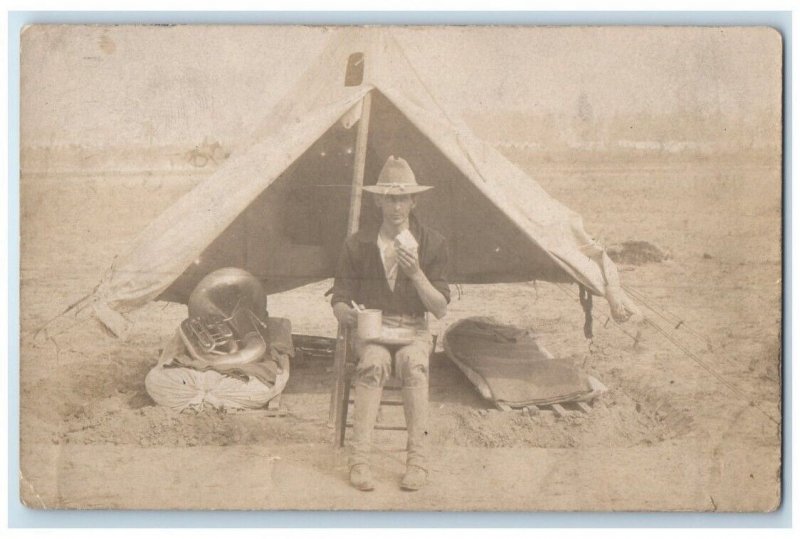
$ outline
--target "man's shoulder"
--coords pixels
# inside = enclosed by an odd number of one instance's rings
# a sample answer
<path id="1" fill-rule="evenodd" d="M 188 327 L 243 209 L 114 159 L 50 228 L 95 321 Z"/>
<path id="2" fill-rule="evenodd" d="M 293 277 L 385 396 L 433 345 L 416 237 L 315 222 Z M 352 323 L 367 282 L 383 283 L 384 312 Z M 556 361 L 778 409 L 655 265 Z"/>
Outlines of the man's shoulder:
<path id="1" fill-rule="evenodd" d="M 361 229 L 350 235 L 346 237 L 345 241 L 345 245 L 355 247 L 363 243 L 369 243 L 376 238 L 376 234 L 364 229 Z"/>
<path id="2" fill-rule="evenodd" d="M 446 243 L 446 238 L 438 231 L 430 227 L 416 222 L 412 231 L 418 240 L 424 241 L 434 247 Z M 378 235 L 376 230 L 362 229 L 350 235 L 345 240 L 345 248 L 353 250 L 359 249 L 363 244 L 376 244 Z"/>
<path id="3" fill-rule="evenodd" d="M 352 253 L 359 252 L 366 243 L 370 243 L 369 234 L 365 230 L 360 230 L 348 236 L 347 236 L 344 242 L 344 248 L 348 251 Z"/>
<path id="4" fill-rule="evenodd" d="M 436 230 L 432 228 L 422 224 L 418 224 L 420 239 L 424 237 L 426 241 L 431 243 L 432 246 L 437 246 L 445 243 L 446 240 L 443 234 Z"/>

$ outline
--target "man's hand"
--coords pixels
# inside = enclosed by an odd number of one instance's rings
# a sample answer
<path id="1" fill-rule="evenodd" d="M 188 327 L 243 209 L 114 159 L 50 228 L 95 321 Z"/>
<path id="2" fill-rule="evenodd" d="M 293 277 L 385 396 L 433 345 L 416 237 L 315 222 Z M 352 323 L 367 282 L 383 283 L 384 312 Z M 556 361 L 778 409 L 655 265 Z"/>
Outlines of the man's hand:
<path id="1" fill-rule="evenodd" d="M 442 293 L 435 288 L 430 282 L 425 274 L 420 267 L 416 250 L 408 251 L 399 246 L 396 248 L 398 265 L 401 269 L 408 277 L 414 285 L 420 299 L 428 311 L 434 314 L 438 320 L 444 317 L 447 311 L 447 301 Z"/>
<path id="2" fill-rule="evenodd" d="M 351 327 L 356 327 L 357 323 L 357 311 L 350 306 L 342 302 L 334 304 L 333 308 L 334 316 L 336 317 L 340 324 Z"/>
<path id="3" fill-rule="evenodd" d="M 396 249 L 398 265 L 403 272 L 410 278 L 415 277 L 421 271 L 416 250 L 410 251 L 401 246 L 397 246 Z"/>

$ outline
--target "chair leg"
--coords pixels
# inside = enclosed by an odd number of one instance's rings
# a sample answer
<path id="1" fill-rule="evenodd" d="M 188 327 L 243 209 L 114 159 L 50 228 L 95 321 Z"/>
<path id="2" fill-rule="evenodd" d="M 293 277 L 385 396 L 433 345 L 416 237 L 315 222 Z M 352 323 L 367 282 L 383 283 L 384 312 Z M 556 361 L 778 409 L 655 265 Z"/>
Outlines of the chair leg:
<path id="1" fill-rule="evenodd" d="M 344 447 L 350 396 L 352 380 L 351 373 L 346 370 L 344 381 L 343 394 L 339 406 L 338 415 L 336 423 L 336 436 L 338 447 Z"/>
<path id="2" fill-rule="evenodd" d="M 332 392 L 329 413 L 329 424 L 335 427 L 334 443 L 338 443 L 338 440 L 343 437 L 344 423 L 339 420 L 344 407 L 345 418 L 347 411 L 347 397 L 342 398 L 349 389 L 346 382 L 347 375 L 347 371 L 349 329 L 340 325 L 337 340 L 334 361 L 334 367 L 335 383 Z"/>

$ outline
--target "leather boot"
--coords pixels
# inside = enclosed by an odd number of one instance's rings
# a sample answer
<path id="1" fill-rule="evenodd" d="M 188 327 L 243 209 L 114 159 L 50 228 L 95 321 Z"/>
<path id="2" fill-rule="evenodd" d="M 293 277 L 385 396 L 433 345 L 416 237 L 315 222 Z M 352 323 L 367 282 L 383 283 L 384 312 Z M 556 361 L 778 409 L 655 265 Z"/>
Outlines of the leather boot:
<path id="1" fill-rule="evenodd" d="M 372 491 L 375 487 L 369 465 L 365 464 L 358 464 L 351 467 L 350 472 L 350 484 L 361 491 Z"/>
<path id="2" fill-rule="evenodd" d="M 428 386 L 420 387 L 406 387 L 402 389 L 404 404 L 404 409 L 408 434 L 407 451 L 407 471 L 401 483 L 402 488 L 408 490 L 419 490 L 427 481 L 428 396 Z"/>
<path id="3" fill-rule="evenodd" d="M 374 486 L 369 468 L 370 460 L 372 432 L 380 405 L 382 387 L 373 387 L 356 384 L 354 394 L 353 427 L 350 445 L 351 449 L 349 463 L 351 471 L 350 479 L 353 486 L 362 490 L 372 490 Z"/>

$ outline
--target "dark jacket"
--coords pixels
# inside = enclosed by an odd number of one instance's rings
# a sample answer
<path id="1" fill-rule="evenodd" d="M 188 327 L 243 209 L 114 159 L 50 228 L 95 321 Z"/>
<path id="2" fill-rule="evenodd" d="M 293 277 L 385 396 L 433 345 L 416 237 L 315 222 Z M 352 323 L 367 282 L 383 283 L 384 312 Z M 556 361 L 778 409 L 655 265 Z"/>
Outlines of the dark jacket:
<path id="1" fill-rule="evenodd" d="M 368 308 L 381 309 L 386 315 L 423 315 L 427 310 L 420 299 L 415 287 L 399 267 L 394 291 L 389 287 L 377 242 L 379 226 L 366 230 L 362 230 L 347 238 L 337 267 L 331 304 L 342 302 L 350 305 L 351 300 Z M 443 236 L 437 232 L 421 225 L 412 217 L 409 228 L 419 245 L 418 251 L 420 268 L 435 288 L 443 294 L 449 304 L 450 294 L 447 272 L 449 262 L 447 245 Z"/>

